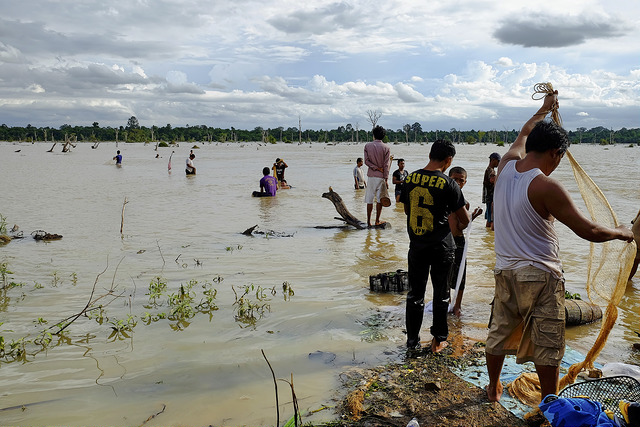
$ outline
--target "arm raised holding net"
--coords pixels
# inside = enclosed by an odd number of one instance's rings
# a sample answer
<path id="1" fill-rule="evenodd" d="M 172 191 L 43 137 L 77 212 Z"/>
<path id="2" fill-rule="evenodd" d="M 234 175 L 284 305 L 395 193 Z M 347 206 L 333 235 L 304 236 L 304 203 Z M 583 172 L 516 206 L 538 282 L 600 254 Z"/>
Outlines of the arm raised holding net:
<path id="1" fill-rule="evenodd" d="M 543 104 L 534 115 L 525 122 L 515 142 L 498 165 L 498 176 L 494 193 L 494 216 L 496 264 L 495 269 L 495 294 L 486 348 L 487 366 L 490 382 L 486 390 L 490 401 L 500 400 L 502 386 L 499 380 L 505 355 L 515 353 L 517 363 L 533 362 L 538 374 L 542 396 L 557 393 L 560 363 L 565 350 L 564 283 L 562 264 L 559 257 L 559 240 L 554 227 L 554 219 L 561 221 L 579 236 L 592 242 L 603 242 L 615 239 L 631 242 L 633 233 L 625 227 L 610 227 L 588 219 L 577 207 L 562 184 L 550 176 L 559 165 L 569 146 L 568 134 L 559 123 L 557 92 L 548 83 L 540 90 L 536 86 L 536 93 L 543 93 Z M 554 120 L 545 122 L 544 118 L 550 111 Z"/>

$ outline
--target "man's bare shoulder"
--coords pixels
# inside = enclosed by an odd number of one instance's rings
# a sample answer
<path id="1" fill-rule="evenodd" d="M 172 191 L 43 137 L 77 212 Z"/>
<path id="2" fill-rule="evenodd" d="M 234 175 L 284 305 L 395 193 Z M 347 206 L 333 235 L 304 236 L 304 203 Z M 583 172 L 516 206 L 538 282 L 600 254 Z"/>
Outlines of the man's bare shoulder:
<path id="1" fill-rule="evenodd" d="M 550 212 L 554 211 L 561 205 L 568 203 L 572 203 L 571 198 L 568 192 L 561 182 L 542 173 L 541 173 L 531 181 L 528 191 L 530 201 L 534 207 L 538 207 L 542 205 Z"/>

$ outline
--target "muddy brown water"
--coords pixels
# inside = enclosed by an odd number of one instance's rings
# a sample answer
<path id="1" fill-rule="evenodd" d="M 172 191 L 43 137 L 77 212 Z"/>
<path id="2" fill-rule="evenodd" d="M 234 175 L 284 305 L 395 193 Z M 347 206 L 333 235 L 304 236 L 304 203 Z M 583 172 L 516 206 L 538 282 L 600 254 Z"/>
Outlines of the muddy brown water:
<path id="1" fill-rule="evenodd" d="M 195 163 L 198 175 L 185 177 L 184 163 L 193 143 L 154 151 L 153 145 L 103 143 L 96 149 L 81 143 L 69 153 L 47 152 L 51 144 L 0 143 L 1 212 L 10 228 L 16 223 L 26 236 L 0 248 L 0 262 L 6 262 L 13 281 L 23 285 L 9 290 L 0 303 L 0 332 L 7 342 L 24 336 L 34 338 L 39 331 L 84 308 L 95 281 L 98 296 L 114 285 L 119 297 L 104 309 L 109 321 L 131 318 L 139 321 L 131 334 L 113 337 L 110 323 L 81 318 L 68 328 L 65 339 L 23 362 L 0 362 L 0 410 L 0 425 L 137 425 L 166 408 L 145 425 L 275 425 L 274 381 L 260 350 L 266 354 L 278 378 L 293 378 L 300 409 L 307 411 L 333 404 L 338 374 L 349 366 L 368 366 L 398 359 L 402 354 L 403 295 L 370 293 L 368 275 L 405 268 L 408 243 L 403 210 L 394 203 L 383 211 L 383 219 L 391 223 L 391 230 L 318 229 L 314 226 L 340 225 L 333 204 L 320 196 L 330 186 L 341 195 L 352 214 L 365 221 L 364 191 L 354 191 L 352 171 L 364 145 L 346 144 L 263 145 L 197 143 Z M 573 146 L 572 153 L 606 194 L 621 221 L 628 223 L 637 212 L 640 190 L 633 178 L 640 167 L 640 147 Z M 470 241 L 468 275 L 461 320 L 451 319 L 451 325 L 472 339 L 484 340 L 493 288 L 493 236 L 479 217 L 473 225 Z M 177 331 L 167 319 L 144 325 L 150 280 L 163 276 L 171 293 L 192 280 L 214 286 L 218 310 L 209 315 L 198 315 Z M 619 321 L 598 361 L 640 362 L 631 348 L 640 330 L 640 278 L 635 278 L 621 303 Z M 472 207 L 480 206 L 482 176 L 490 153 L 507 149 L 484 144 L 459 146 L 454 165 L 464 166 L 470 175 L 464 192 Z M 589 245 L 558 224 L 568 291 L 583 294 Z M 264 166 L 271 166 L 277 156 L 289 164 L 285 176 L 293 188 L 279 192 L 275 198 L 251 198 Z M 250 286 L 266 290 L 261 302 L 249 293 L 253 303 L 269 305 L 253 327 L 236 320 L 235 292 Z M 393 155 L 405 158 L 409 172 L 426 165 L 428 145 L 390 145 Z M 567 344 L 585 353 L 591 346 L 600 327 L 598 323 L 568 329 Z M 553 175 L 563 181 L 581 207 L 569 163 L 565 160 Z M 288 385 L 279 381 L 281 421 L 292 415 Z M 61 241 L 36 242 L 29 234 L 36 229 L 63 235 Z M 255 224 L 261 231 L 275 231 L 273 235 L 248 237 L 240 233 Z M 331 419 L 331 410 L 319 411 L 304 421 Z M 111 160 L 118 148 L 123 152 L 123 167 L 117 168 Z M 284 297 L 282 283 L 287 281 L 295 294 Z M 430 317 L 426 316 L 422 337 L 427 340 Z M 123 202 L 126 198 L 122 236 L 120 231 Z M 172 171 L 168 174 L 167 163 L 173 150 Z"/>

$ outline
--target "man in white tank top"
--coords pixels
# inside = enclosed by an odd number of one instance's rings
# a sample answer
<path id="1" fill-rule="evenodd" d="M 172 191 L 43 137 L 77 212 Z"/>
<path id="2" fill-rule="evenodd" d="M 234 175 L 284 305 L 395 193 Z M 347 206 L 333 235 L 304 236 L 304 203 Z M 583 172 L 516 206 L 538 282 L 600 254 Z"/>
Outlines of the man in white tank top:
<path id="1" fill-rule="evenodd" d="M 542 107 L 526 122 L 516 140 L 500 161 L 494 196 L 494 207 L 496 266 L 494 272 L 496 284 L 486 348 L 487 367 L 490 381 L 486 389 L 489 401 L 499 401 L 503 391 L 500 377 L 505 354 L 516 354 L 518 364 L 533 360 L 540 380 L 542 397 L 557 393 L 560 362 L 564 354 L 564 280 L 559 254 L 559 242 L 552 223 L 557 219 L 582 238 L 595 243 L 616 239 L 631 241 L 633 237 L 632 231 L 625 227 L 611 228 L 595 223 L 584 216 L 561 183 L 548 176 L 557 168 L 569 144 L 567 132 L 555 123 L 542 120 L 558 103 L 556 93 L 545 98 Z"/>

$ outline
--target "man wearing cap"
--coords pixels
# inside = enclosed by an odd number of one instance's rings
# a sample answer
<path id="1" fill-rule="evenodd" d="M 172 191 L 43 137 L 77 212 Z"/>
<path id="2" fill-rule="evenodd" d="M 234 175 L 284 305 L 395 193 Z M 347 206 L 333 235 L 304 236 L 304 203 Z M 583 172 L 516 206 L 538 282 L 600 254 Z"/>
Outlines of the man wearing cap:
<path id="1" fill-rule="evenodd" d="M 501 155 L 496 152 L 489 155 L 489 164 L 484 173 L 483 186 L 482 203 L 486 204 L 485 214 L 486 224 L 486 228 L 492 228 L 493 224 L 493 211 L 492 207 L 495 178 L 494 177 L 492 183 L 492 175 L 495 177 L 495 169 L 498 165 L 501 159 Z"/>

